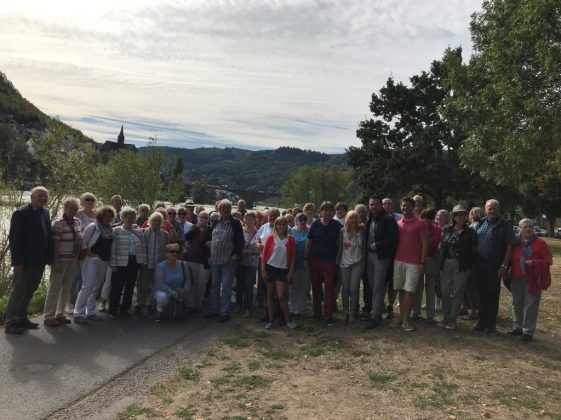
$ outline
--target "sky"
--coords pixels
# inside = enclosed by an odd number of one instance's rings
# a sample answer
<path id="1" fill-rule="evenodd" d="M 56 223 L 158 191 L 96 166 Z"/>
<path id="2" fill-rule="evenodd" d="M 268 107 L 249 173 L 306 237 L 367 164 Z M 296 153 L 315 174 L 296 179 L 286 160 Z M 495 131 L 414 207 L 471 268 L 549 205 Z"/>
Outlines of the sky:
<path id="1" fill-rule="evenodd" d="M 402 82 L 430 67 L 430 62 L 441 58 L 446 47 L 462 46 L 465 60 L 471 51 L 469 27 L 470 15 L 480 9 L 481 2 L 472 0 L 367 0 L 343 1 L 279 0 L 105 1 L 84 2 L 73 0 L 40 1 L 2 0 L 0 11 L 0 69 L 23 95 L 45 113 L 81 130 L 96 141 L 115 140 L 122 124 L 127 142 L 142 146 L 151 138 L 157 138 L 158 144 L 177 147 L 239 147 L 254 150 L 290 146 L 330 153 L 342 153 L 350 146 L 360 146 L 355 132 L 360 121 L 370 118 L 369 105 L 371 95 L 382 87 L 390 76 Z"/>

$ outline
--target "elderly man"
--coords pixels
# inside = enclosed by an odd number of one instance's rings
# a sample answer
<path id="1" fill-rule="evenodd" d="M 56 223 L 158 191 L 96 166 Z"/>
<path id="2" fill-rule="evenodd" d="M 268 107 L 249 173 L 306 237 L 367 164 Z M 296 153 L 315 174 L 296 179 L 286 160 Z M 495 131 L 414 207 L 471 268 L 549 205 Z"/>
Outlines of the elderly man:
<path id="1" fill-rule="evenodd" d="M 474 228 L 477 235 L 475 274 L 480 301 L 479 320 L 474 329 L 475 331 L 492 333 L 496 332 L 496 323 L 501 285 L 501 279 L 506 278 L 515 240 L 512 223 L 501 217 L 499 201 L 490 198 L 485 205 L 485 211 L 486 217 L 481 219 Z"/>
<path id="2" fill-rule="evenodd" d="M 240 221 L 231 216 L 232 205 L 229 200 L 225 199 L 219 202 L 218 209 L 220 216 L 213 224 L 213 228 L 211 244 L 211 258 L 212 282 L 209 313 L 208 312 L 207 317 L 219 315 L 219 322 L 224 322 L 230 320 L 229 309 L 230 311 L 231 290 L 233 282 L 235 276 L 236 266 L 242 253 L 244 245 L 243 227 Z"/>
<path id="3" fill-rule="evenodd" d="M 243 218 L 247 212 L 246 200 L 240 199 L 237 204 L 238 209 L 237 210 L 241 215 L 241 220 L 243 220 Z"/>
<path id="4" fill-rule="evenodd" d="M 29 321 L 27 314 L 27 307 L 42 278 L 46 264 L 51 264 L 53 251 L 52 244 L 52 234 L 49 213 L 44 207 L 48 200 L 48 190 L 42 186 L 34 188 L 31 192 L 31 203 L 18 209 L 12 215 L 9 235 L 10 243 L 11 260 L 13 268 L 13 275 L 11 290 L 6 309 L 6 320 L 5 333 L 10 334 L 20 334 L 27 329 L 37 329 L 39 324 Z"/>
<path id="5" fill-rule="evenodd" d="M 121 196 L 119 195 L 113 195 L 111 199 L 111 205 L 114 207 L 116 214 L 115 218 L 112 223 L 113 227 L 120 225 L 122 222 L 120 214 L 121 210 L 123 206 L 123 201 Z"/>
<path id="6" fill-rule="evenodd" d="M 393 208 L 393 203 L 391 199 L 387 197 L 382 200 L 382 205 L 387 214 L 393 217 L 396 222 L 402 219 L 403 215 L 400 213 L 395 212 Z"/>

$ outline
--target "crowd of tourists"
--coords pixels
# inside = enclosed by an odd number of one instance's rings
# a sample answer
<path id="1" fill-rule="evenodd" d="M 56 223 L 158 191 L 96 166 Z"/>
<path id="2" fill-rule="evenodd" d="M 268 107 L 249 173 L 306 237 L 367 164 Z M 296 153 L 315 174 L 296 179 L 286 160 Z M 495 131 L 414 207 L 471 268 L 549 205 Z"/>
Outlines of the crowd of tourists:
<path id="1" fill-rule="evenodd" d="M 499 202 L 490 198 L 482 208 L 457 205 L 450 211 L 424 208 L 422 196 L 404 197 L 399 201 L 400 213 L 394 211 L 391 198 L 374 197 L 350 210 L 346 203 L 323 202 L 317 210 L 312 202 L 280 212 L 278 208 L 250 211 L 241 199 L 234 210 L 231 201 L 221 199 L 210 213 L 190 200 L 176 208 L 157 203 L 153 212 L 147 203 L 135 209 L 124 205 L 121 196 L 113 196 L 110 205 L 97 206 L 97 198 L 90 193 L 63 201 L 63 213 L 51 224 L 47 209 L 48 191 L 43 186 L 32 189 L 31 202 L 13 213 L 10 230 L 10 247 L 13 270 L 13 279 L 6 311 L 5 333 L 18 334 L 40 326 L 28 318 L 27 306 L 42 280 L 46 264 L 51 266 L 43 323 L 46 327 L 97 322 L 107 318 L 100 313 L 107 312 L 110 320 L 127 319 L 133 314 L 157 321 L 198 314 L 227 323 L 233 311 L 248 319 L 260 306 L 266 330 L 280 326 L 296 329 L 311 297 L 313 317 L 333 327 L 335 311 L 343 314 L 337 320 L 353 324 L 363 317 L 365 329 L 378 328 L 383 322 L 411 333 L 424 308 L 426 320 L 447 330 L 457 330 L 458 320 L 473 322 L 474 331 L 495 333 L 502 282 L 512 292 L 512 334 L 527 342 L 534 338 L 542 289 L 549 287 L 552 256 L 546 242 L 535 234 L 531 219 L 521 219 L 516 235 L 511 222 L 501 216 Z"/>

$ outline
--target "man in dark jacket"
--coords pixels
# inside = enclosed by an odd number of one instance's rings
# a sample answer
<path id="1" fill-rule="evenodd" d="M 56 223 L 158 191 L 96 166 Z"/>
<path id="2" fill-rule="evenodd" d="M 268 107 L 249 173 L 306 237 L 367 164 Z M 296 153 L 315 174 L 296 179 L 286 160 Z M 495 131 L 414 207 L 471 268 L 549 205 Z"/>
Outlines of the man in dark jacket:
<path id="1" fill-rule="evenodd" d="M 16 210 L 12 215 L 9 235 L 11 258 L 13 269 L 13 276 L 9 298 L 6 309 L 6 319 L 5 332 L 9 334 L 20 334 L 27 329 L 37 329 L 39 324 L 29 321 L 27 314 L 27 307 L 42 278 L 46 264 L 50 264 L 52 260 L 52 248 L 51 225 L 48 211 L 44 207 L 48 200 L 48 190 L 43 187 L 35 187 L 31 193 L 31 203 Z"/>
<path id="2" fill-rule="evenodd" d="M 485 211 L 486 217 L 480 220 L 475 228 L 477 237 L 475 272 L 476 280 L 480 300 L 479 321 L 473 330 L 483 332 L 486 328 L 488 333 L 494 333 L 496 329 L 496 322 L 498 310 L 501 285 L 501 279 L 506 278 L 515 240 L 513 230 L 512 223 L 501 217 L 499 202 L 491 198 L 485 205 Z"/>
<path id="3" fill-rule="evenodd" d="M 209 316 L 219 315 L 219 322 L 229 321 L 230 317 L 229 312 L 231 294 L 231 290 L 235 275 L 237 264 L 241 256 L 244 245 L 244 241 L 243 228 L 241 222 L 231 216 L 232 205 L 230 201 L 225 199 L 221 201 L 218 206 L 220 217 L 213 225 L 211 248 L 212 286 L 211 288 Z"/>
<path id="4" fill-rule="evenodd" d="M 366 328 L 373 328 L 377 327 L 382 314 L 383 308 L 387 271 L 390 264 L 394 257 L 398 242 L 398 231 L 396 222 L 393 217 L 387 214 L 382 205 L 382 200 L 378 197 L 371 197 L 369 200 L 369 207 L 371 213 L 366 226 L 366 232 L 367 256 L 366 260 L 369 283 L 372 293 L 372 306 L 371 317 Z"/>

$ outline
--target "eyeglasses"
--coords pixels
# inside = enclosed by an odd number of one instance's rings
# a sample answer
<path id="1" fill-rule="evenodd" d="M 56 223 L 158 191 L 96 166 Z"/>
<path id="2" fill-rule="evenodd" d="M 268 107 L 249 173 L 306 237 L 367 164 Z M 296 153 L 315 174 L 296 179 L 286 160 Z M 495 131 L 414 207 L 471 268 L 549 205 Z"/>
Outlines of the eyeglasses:
<path id="1" fill-rule="evenodd" d="M 96 200 L 93 198 L 84 198 L 84 201 L 91 201 L 95 202 Z"/>

